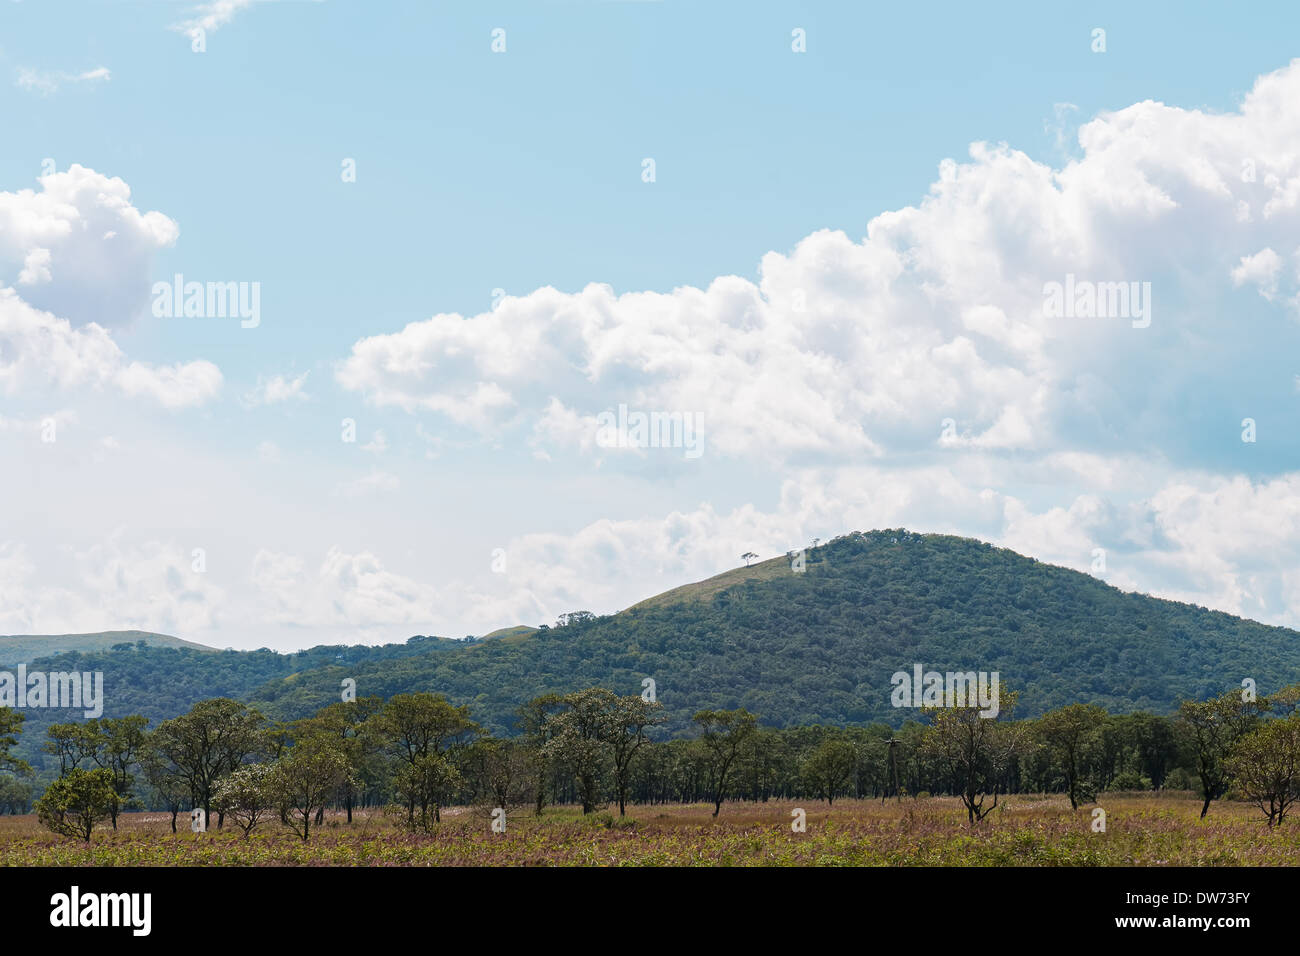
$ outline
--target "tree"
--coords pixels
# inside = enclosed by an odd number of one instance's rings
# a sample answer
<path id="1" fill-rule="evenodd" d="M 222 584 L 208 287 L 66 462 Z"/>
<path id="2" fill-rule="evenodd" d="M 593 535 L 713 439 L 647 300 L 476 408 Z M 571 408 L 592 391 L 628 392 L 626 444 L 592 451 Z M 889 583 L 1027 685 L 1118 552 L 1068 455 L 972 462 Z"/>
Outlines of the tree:
<path id="1" fill-rule="evenodd" d="M 525 805 L 531 800 L 532 756 L 526 746 L 516 741 L 482 737 L 467 748 L 465 761 L 473 783 L 476 801 L 486 809 L 501 808 L 511 810 Z"/>
<path id="2" fill-rule="evenodd" d="M 459 770 L 444 753 L 428 753 L 417 756 L 412 762 L 400 764 L 393 778 L 393 788 L 405 812 L 405 821 L 408 828 L 430 831 L 435 823 L 439 823 L 441 807 L 446 804 L 462 782 L 463 778 Z"/>
<path id="3" fill-rule="evenodd" d="M 378 696 L 368 696 L 348 702 L 336 701 L 321 709 L 314 717 L 292 724 L 290 739 L 297 739 L 319 733 L 337 740 L 349 766 L 349 775 L 340 795 L 346 811 L 348 824 L 352 822 L 357 789 L 375 780 L 377 776 L 374 755 L 380 744 L 375 718 L 384 704 Z"/>
<path id="4" fill-rule="evenodd" d="M 564 709 L 552 717 L 550 722 L 551 738 L 543 749 L 544 754 L 575 776 L 584 814 L 592 813 L 602 800 L 604 779 L 611 757 L 609 745 L 611 733 L 611 701 L 616 696 L 604 688 L 591 688 L 566 695 L 561 699 Z"/>
<path id="5" fill-rule="evenodd" d="M 260 713 L 239 702 L 225 698 L 216 698 L 199 702 L 185 715 L 163 722 L 150 737 L 150 748 L 187 784 L 194 806 L 202 806 L 206 817 L 210 817 L 216 784 L 264 747 L 261 731 L 264 719 Z M 219 810 L 218 827 L 223 820 Z"/>
<path id="6" fill-rule="evenodd" d="M 701 729 L 701 740 L 708 757 L 706 767 L 711 797 L 714 804 L 713 817 L 717 817 L 727 792 L 728 776 L 737 759 L 755 739 L 757 730 L 757 717 L 744 708 L 733 710 L 706 710 L 695 713 L 693 720 Z"/>
<path id="7" fill-rule="evenodd" d="M 89 842 L 94 827 L 108 815 L 117 798 L 113 788 L 113 780 L 110 772 L 103 769 L 74 769 L 48 786 L 45 793 L 36 803 L 36 810 L 41 823 L 55 833 Z"/>
<path id="8" fill-rule="evenodd" d="M 152 734 L 143 748 L 140 759 L 140 767 L 156 801 L 171 814 L 171 833 L 177 833 L 177 817 L 186 804 L 197 806 L 188 780 L 172 762 L 152 746 Z"/>
<path id="9" fill-rule="evenodd" d="M 842 791 L 857 769 L 858 758 L 856 748 L 849 740 L 828 739 L 822 741 L 802 764 L 802 775 L 817 796 L 832 805 L 836 795 Z"/>
<path id="10" fill-rule="evenodd" d="M 1088 799 L 1095 795 L 1085 784 L 1088 769 L 1097 749 L 1102 728 L 1107 718 L 1106 710 L 1098 705 L 1073 704 L 1043 715 L 1037 723 L 1037 729 L 1043 741 L 1057 761 L 1065 777 L 1068 796 L 1073 810 L 1078 808 L 1080 799 Z"/>
<path id="11" fill-rule="evenodd" d="M 644 700 L 638 695 L 615 697 L 611 694 L 612 699 L 609 703 L 609 716 L 608 737 L 611 746 L 614 781 L 620 816 L 624 816 L 628 795 L 632 760 L 648 739 L 646 732 L 647 728 L 661 724 L 665 721 L 661 704 Z"/>
<path id="12" fill-rule="evenodd" d="M 1300 714 L 1283 719 L 1265 722 L 1257 729 L 1245 734 L 1237 740 L 1225 762 L 1225 769 L 1245 797 L 1259 807 L 1266 815 L 1270 829 L 1281 824 L 1285 815 L 1300 794 Z"/>
<path id="13" fill-rule="evenodd" d="M 58 758 L 60 776 L 64 776 L 70 771 L 92 763 L 92 758 L 100 745 L 100 741 L 91 722 L 70 722 L 49 725 L 46 730 L 48 739 L 42 747 L 43 751 Z"/>
<path id="14" fill-rule="evenodd" d="M 324 735 L 313 735 L 295 744 L 284 757 L 271 766 L 266 778 L 266 788 L 281 813 L 281 818 L 304 842 L 308 841 L 313 817 L 335 791 L 346 783 L 349 772 L 348 759 L 338 741 Z"/>
<path id="15" fill-rule="evenodd" d="M 746 567 L 749 567 L 751 561 L 759 556 L 759 555 L 751 551 L 745 553 L 741 556 L 745 563 Z"/>
<path id="16" fill-rule="evenodd" d="M 412 693 L 393 696 L 376 717 L 377 729 L 386 741 L 390 753 L 400 766 L 395 782 L 405 806 L 408 826 L 417 826 L 416 810 L 419 809 L 419 824 L 427 829 L 429 812 L 432 808 L 434 822 L 440 821 L 440 810 L 460 775 L 455 762 L 461 751 L 480 729 L 469 717 L 468 706 L 454 707 L 444 696 L 425 693 Z"/>
<path id="17" fill-rule="evenodd" d="M 968 813 L 968 822 L 974 824 L 984 819 L 996 806 L 1010 765 L 1020 746 L 1023 728 L 1009 721 L 1018 695 L 1003 689 L 999 691 L 998 717 L 985 716 L 981 706 L 923 708 L 923 712 L 931 716 L 932 722 L 922 738 L 922 751 L 946 768 L 952 779 L 954 791 L 959 795 Z M 993 797 L 991 805 L 984 806 L 989 795 Z"/>
<path id="18" fill-rule="evenodd" d="M 132 770 L 136 768 L 146 739 L 147 718 L 136 714 L 121 718 L 106 718 L 89 721 L 98 744 L 91 757 L 99 768 L 109 771 L 112 777 L 114 791 L 117 797 L 111 809 L 110 815 L 113 828 L 117 828 L 117 820 L 120 810 L 130 802 L 135 781 Z"/>
<path id="19" fill-rule="evenodd" d="M 12 708 L 0 707 L 0 769 L 7 769 L 23 772 L 30 772 L 31 768 L 27 763 L 16 757 L 12 756 L 11 749 L 17 745 L 17 737 L 26 718 L 26 714 Z"/>
<path id="20" fill-rule="evenodd" d="M 220 812 L 231 817 L 247 839 L 258 825 L 277 808 L 277 796 L 268 784 L 273 765 L 263 764 L 244 764 L 218 782 L 214 795 L 214 801 Z"/>
<path id="21" fill-rule="evenodd" d="M 1205 818 L 1212 801 L 1221 797 L 1228 787 L 1229 779 L 1225 762 L 1237 740 L 1255 728 L 1262 713 L 1270 706 L 1266 697 L 1247 701 L 1238 691 L 1230 691 L 1217 698 L 1206 701 L 1183 701 L 1179 710 L 1179 722 L 1185 728 L 1193 747 L 1203 803 L 1200 817 Z"/>
<path id="22" fill-rule="evenodd" d="M 551 721 L 554 715 L 564 708 L 563 698 L 556 694 L 546 694 L 529 701 L 516 710 L 517 722 L 524 735 L 524 739 L 531 755 L 534 782 L 535 816 L 542 816 L 547 790 L 547 778 L 551 768 L 545 746 L 552 737 L 553 731 Z"/>

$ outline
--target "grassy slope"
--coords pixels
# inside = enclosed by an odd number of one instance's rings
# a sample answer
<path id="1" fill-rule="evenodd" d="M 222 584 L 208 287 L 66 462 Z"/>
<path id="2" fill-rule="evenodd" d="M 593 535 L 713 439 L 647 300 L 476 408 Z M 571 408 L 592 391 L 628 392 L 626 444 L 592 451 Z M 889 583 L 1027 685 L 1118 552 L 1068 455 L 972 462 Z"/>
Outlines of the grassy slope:
<path id="1" fill-rule="evenodd" d="M 150 646 L 161 647 L 185 647 L 203 651 L 213 651 L 217 649 L 166 635 L 134 630 L 79 634 L 53 635 L 0 635 L 0 666 L 10 667 L 67 652 L 88 652 L 105 651 L 117 644 L 144 641 Z"/>

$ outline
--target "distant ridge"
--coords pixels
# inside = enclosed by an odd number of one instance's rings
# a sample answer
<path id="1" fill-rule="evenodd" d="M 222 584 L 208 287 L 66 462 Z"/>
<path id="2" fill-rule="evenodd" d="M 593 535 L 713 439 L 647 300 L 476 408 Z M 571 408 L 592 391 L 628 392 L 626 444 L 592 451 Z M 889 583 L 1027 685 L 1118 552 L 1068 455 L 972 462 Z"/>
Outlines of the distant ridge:
<path id="1" fill-rule="evenodd" d="M 119 644 L 136 644 L 142 641 L 150 647 L 184 647 L 202 651 L 215 651 L 215 648 L 162 634 L 137 630 L 125 630 L 78 634 L 46 635 L 0 635 L 0 666 L 10 667 L 69 652 L 91 652 L 108 650 Z"/>

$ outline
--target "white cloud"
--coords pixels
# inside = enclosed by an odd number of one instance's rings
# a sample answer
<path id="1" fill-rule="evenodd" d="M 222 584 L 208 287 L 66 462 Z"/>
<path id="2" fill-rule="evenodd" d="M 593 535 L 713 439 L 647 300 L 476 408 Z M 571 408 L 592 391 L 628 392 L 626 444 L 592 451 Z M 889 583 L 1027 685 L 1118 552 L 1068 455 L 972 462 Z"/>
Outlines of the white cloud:
<path id="1" fill-rule="evenodd" d="M 1242 257 L 1239 265 L 1232 270 L 1231 275 L 1234 285 L 1240 286 L 1247 283 L 1257 286 L 1261 295 L 1266 299 L 1272 300 L 1277 292 L 1278 279 L 1282 268 L 1282 258 L 1272 249 L 1266 247 L 1254 255 Z"/>
<path id="2" fill-rule="evenodd" d="M 175 222 L 159 212 L 142 212 L 131 203 L 131 191 L 125 182 L 75 164 L 67 170 L 40 177 L 40 191 L 28 189 L 0 193 L 0 285 L 6 265 L 18 271 L 16 280 L 28 302 L 80 325 L 94 323 L 107 328 L 127 325 L 148 307 L 154 253 L 174 243 L 180 233 Z"/>
<path id="3" fill-rule="evenodd" d="M 360 637 L 369 639 L 372 629 L 396 626 L 425 629 L 432 618 L 437 596 L 432 588 L 386 569 L 378 558 L 370 552 L 349 553 L 337 547 L 331 547 L 314 574 L 308 571 L 305 563 L 299 556 L 262 549 L 254 556 L 251 578 L 271 619 L 296 627 L 352 630 Z"/>
<path id="4" fill-rule="evenodd" d="M 40 71 L 28 68 L 19 68 L 15 85 L 22 89 L 47 95 L 57 92 L 62 86 L 106 82 L 111 79 L 110 69 L 101 66 L 81 73 L 70 73 L 62 71 Z"/>
<path id="5" fill-rule="evenodd" d="M 206 33 L 214 32 L 231 21 L 237 12 L 251 6 L 254 0 L 213 0 L 193 6 L 188 18 L 174 26 L 173 28 L 193 37 L 200 30 Z"/>
<path id="6" fill-rule="evenodd" d="M 43 387 L 70 388 L 85 386 L 98 389 L 109 385 L 128 395 L 147 397 L 168 408 L 182 408 L 206 403 L 218 394 L 223 379 L 217 366 L 202 360 L 163 366 L 128 361 L 106 330 L 94 323 L 74 329 L 68 321 L 31 307 L 11 289 L 0 287 L 0 392 L 11 394 Z"/>
<path id="7" fill-rule="evenodd" d="M 21 543 L 0 541 L 0 631 L 7 633 L 74 633 L 124 629 L 140 629 L 181 635 L 215 627 L 219 622 L 219 610 L 225 602 L 225 593 L 203 574 L 194 572 L 192 555 L 173 543 L 154 540 L 127 545 L 119 532 L 102 542 L 73 552 L 70 558 L 75 577 L 65 585 L 41 583 L 49 579 L 49 568 L 39 568 Z"/>
<path id="8" fill-rule="evenodd" d="M 475 315 L 444 314 L 357 342 L 335 371 L 338 382 L 376 405 L 441 415 L 449 424 L 493 442 L 531 436 L 537 457 L 553 459 L 559 449 L 598 454 L 584 437 L 592 416 L 621 402 L 648 410 L 694 412 L 708 425 L 708 454 L 776 465 L 908 456 L 940 449 L 940 421 L 954 418 L 960 439 L 947 446 L 1012 452 L 1121 451 L 1175 433 L 1184 410 L 1177 396 L 1213 389 L 1233 391 L 1241 368 L 1208 359 L 1238 350 L 1241 325 L 1222 320 L 1234 283 L 1256 281 L 1267 294 L 1281 265 L 1272 249 L 1300 233 L 1300 155 L 1291 147 L 1300 127 L 1289 104 L 1300 98 L 1299 62 L 1258 81 L 1237 113 L 1215 114 L 1146 102 L 1094 118 L 1079 129 L 1081 155 L 1057 170 L 1004 145 L 974 144 L 968 162 L 944 161 L 928 195 L 917 205 L 874 217 L 860 243 L 839 232 L 814 232 L 788 253 L 763 256 L 758 281 L 723 275 L 706 287 L 620 294 L 595 283 L 571 294 L 545 287 Z M 1148 283 L 1151 327 L 1124 316 L 1066 320 L 1046 315 L 1043 286 L 1071 277 L 1102 283 Z M 1242 181 L 1241 156 L 1255 155 L 1259 180 Z M 1238 217 L 1241 202 L 1254 211 L 1247 222 Z M 1187 360 L 1189 340 L 1205 358 Z M 1300 347 L 1295 334 L 1278 348 Z"/>
<path id="9" fill-rule="evenodd" d="M 275 375 L 266 380 L 259 376 L 256 386 L 245 393 L 240 402 L 246 408 L 275 404 L 290 401 L 304 401 L 310 397 L 304 390 L 305 382 L 310 372 L 304 372 L 295 378 L 287 378 L 282 375 Z"/>

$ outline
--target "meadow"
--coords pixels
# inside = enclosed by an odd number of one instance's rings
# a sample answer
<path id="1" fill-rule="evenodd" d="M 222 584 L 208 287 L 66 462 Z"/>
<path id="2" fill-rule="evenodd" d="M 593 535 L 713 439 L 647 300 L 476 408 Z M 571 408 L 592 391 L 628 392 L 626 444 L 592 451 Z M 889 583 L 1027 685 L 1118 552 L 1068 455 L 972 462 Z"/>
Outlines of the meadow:
<path id="1" fill-rule="evenodd" d="M 170 833 L 170 815 L 154 812 L 124 814 L 117 830 L 98 828 L 89 844 L 58 837 L 43 829 L 34 816 L 0 816 L 0 866 L 773 866 L 1283 866 L 1300 864 L 1300 823 L 1289 821 L 1270 832 L 1257 808 L 1244 803 L 1218 800 L 1205 820 L 1199 819 L 1199 801 L 1191 794 L 1106 794 L 1106 832 L 1093 832 L 1093 805 L 1072 812 L 1064 795 L 1011 795 L 988 820 L 971 827 L 957 798 L 927 797 L 897 801 L 841 800 L 831 807 L 813 802 L 727 802 L 714 820 L 711 804 L 631 806 L 625 819 L 607 811 L 583 816 L 577 807 L 548 808 L 539 819 L 528 808 L 510 812 L 505 833 L 493 833 L 486 810 L 450 807 L 432 833 L 407 833 L 379 810 L 358 812 L 350 825 L 341 815 L 328 815 L 306 844 L 274 819 L 247 838 L 234 826 L 204 834 Z M 806 811 L 806 833 L 791 832 L 791 812 L 797 805 Z"/>

